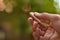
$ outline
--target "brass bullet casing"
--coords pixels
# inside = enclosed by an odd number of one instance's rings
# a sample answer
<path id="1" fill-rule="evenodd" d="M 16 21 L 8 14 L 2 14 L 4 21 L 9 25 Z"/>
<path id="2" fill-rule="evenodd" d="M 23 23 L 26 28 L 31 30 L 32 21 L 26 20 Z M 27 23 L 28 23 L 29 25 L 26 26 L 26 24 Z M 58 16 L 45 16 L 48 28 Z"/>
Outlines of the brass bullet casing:
<path id="1" fill-rule="evenodd" d="M 36 17 L 35 17 L 33 12 L 30 12 L 30 16 L 36 21 L 38 22 L 38 24 L 42 25 L 44 27 L 48 27 L 49 25 L 45 23 L 41 22 L 41 20 L 40 20 Z"/>

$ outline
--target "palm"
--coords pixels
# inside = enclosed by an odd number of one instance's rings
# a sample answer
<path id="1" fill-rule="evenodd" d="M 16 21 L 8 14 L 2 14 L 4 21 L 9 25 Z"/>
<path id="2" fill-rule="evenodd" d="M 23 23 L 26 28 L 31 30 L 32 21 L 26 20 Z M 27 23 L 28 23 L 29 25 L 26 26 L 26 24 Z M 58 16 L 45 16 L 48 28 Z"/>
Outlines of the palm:
<path id="1" fill-rule="evenodd" d="M 37 27 L 38 28 L 34 29 L 36 31 L 33 31 L 33 36 L 35 40 L 55 40 L 56 39 L 58 35 L 56 31 L 54 29 L 50 28 L 47 29 L 46 32 L 39 29 L 41 28 Z"/>

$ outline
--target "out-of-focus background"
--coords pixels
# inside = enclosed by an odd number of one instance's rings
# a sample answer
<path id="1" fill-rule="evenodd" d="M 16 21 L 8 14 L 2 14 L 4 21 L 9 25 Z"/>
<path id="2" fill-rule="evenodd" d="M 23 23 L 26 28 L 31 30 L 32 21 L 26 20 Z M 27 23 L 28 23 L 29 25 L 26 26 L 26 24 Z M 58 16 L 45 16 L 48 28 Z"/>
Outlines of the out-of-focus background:
<path id="1" fill-rule="evenodd" d="M 60 11 L 60 0 L 0 0 L 0 40 L 33 40 L 32 32 L 32 28 L 30 23 L 28 22 L 29 12 L 43 12 L 54 13 L 54 14 L 58 13 L 59 15 Z"/>

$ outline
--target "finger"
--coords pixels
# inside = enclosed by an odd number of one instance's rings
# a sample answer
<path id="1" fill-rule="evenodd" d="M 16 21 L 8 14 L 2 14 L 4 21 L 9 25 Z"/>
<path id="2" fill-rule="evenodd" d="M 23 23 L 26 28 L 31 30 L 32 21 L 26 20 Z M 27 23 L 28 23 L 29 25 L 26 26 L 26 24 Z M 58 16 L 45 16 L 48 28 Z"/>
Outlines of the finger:
<path id="1" fill-rule="evenodd" d="M 46 37 L 40 36 L 40 40 L 50 40 Z"/>
<path id="2" fill-rule="evenodd" d="M 33 35 L 34 39 L 39 40 L 41 35 L 42 36 L 43 36 L 45 32 L 40 30 L 41 29 L 36 28 L 38 29 L 34 32 L 33 31 Z"/>
<path id="3" fill-rule="evenodd" d="M 45 31 L 40 30 L 42 29 L 37 28 L 36 31 L 37 34 L 38 32 L 40 36 L 43 36 L 45 33 Z"/>
<path id="4" fill-rule="evenodd" d="M 48 29 L 45 27 L 44 29 L 40 23 L 41 28 L 40 26 L 40 28 L 43 30 L 44 30 Z M 30 12 L 30 15 L 33 16 L 34 16 L 34 12 Z M 35 13 L 37 13 L 36 11 Z"/>
<path id="5" fill-rule="evenodd" d="M 41 36 L 40 35 L 40 40 L 49 40 L 49 38 Z"/>
<path id="6" fill-rule="evenodd" d="M 43 36 L 40 36 L 40 40 L 44 40 Z"/>
<path id="7" fill-rule="evenodd" d="M 33 21 L 33 25 L 32 30 L 34 31 L 38 28 L 43 31 L 46 31 L 48 29 L 46 28 L 45 28 L 40 25 L 35 21 Z"/>
<path id="8" fill-rule="evenodd" d="M 35 31 L 37 27 L 40 27 L 40 25 L 37 25 L 39 24 L 35 21 L 33 21 L 33 25 L 32 30 Z"/>
<path id="9" fill-rule="evenodd" d="M 50 37 L 50 40 L 56 40 L 58 38 L 58 34 L 55 30 L 54 34 Z"/>
<path id="10" fill-rule="evenodd" d="M 43 34 L 46 33 L 39 28 L 41 26 L 35 21 L 34 20 L 33 27 L 33 35 L 37 36 L 37 37 L 41 35 L 45 35 Z"/>
<path id="11" fill-rule="evenodd" d="M 34 20 L 33 27 L 33 31 L 36 31 L 36 33 L 40 33 L 38 34 L 43 35 L 44 34 L 44 30 L 46 29 L 41 28 L 41 26 L 35 21 Z"/>
<path id="12" fill-rule="evenodd" d="M 49 25 L 50 20 L 46 18 L 48 17 L 44 16 L 48 13 L 43 13 L 45 14 L 41 13 L 40 14 L 35 12 L 35 14 L 34 15 L 43 22 L 48 23 Z"/>
<path id="13" fill-rule="evenodd" d="M 37 29 L 35 30 L 37 31 L 33 31 L 33 36 L 35 40 L 39 40 L 39 35 L 40 37 L 41 30 Z"/>
<path id="14" fill-rule="evenodd" d="M 47 38 L 49 40 L 52 35 L 53 35 L 54 31 L 54 29 L 48 28 L 44 36 L 44 38 Z"/>
<path id="15" fill-rule="evenodd" d="M 31 24 L 32 26 L 33 24 L 33 18 L 31 17 L 29 17 L 28 20 Z"/>
<path id="16" fill-rule="evenodd" d="M 40 14 L 38 13 L 33 14 L 38 18 L 40 19 L 44 19 L 42 20 L 46 22 L 47 20 L 47 22 L 51 21 L 58 20 L 60 19 L 60 15 L 56 14 L 52 14 L 44 13 Z"/>
<path id="17" fill-rule="evenodd" d="M 35 32 L 33 32 L 33 36 L 34 40 L 38 40 L 38 37 L 37 37 Z"/>

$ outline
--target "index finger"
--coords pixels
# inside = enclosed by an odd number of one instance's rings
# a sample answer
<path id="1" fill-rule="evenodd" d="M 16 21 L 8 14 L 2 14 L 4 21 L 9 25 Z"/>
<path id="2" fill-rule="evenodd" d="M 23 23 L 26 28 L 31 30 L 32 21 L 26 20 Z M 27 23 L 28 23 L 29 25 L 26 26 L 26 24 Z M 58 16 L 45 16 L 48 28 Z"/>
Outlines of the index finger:
<path id="1" fill-rule="evenodd" d="M 42 13 L 38 14 L 40 13 L 35 12 L 35 14 L 34 15 L 41 20 L 42 18 L 44 22 L 46 20 L 52 22 L 50 21 L 55 21 L 60 19 L 60 15 L 56 14 L 54 14 Z"/>

